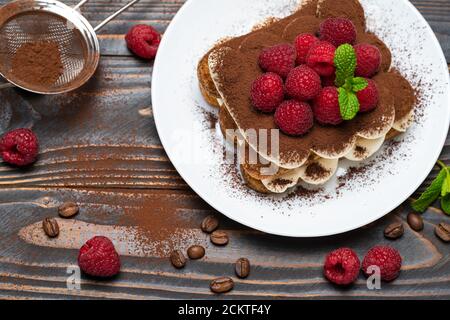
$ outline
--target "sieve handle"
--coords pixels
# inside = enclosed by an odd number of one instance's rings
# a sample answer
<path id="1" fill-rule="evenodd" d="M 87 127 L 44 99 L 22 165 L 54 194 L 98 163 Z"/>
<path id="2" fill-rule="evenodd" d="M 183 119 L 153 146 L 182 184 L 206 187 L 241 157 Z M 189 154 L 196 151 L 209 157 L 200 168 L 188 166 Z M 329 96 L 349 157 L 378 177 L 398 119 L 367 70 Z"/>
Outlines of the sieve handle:
<path id="1" fill-rule="evenodd" d="M 74 7 L 72 8 L 75 10 L 77 10 L 78 9 L 85 4 L 88 0 L 82 0 Z"/>
<path id="2" fill-rule="evenodd" d="M 112 20 L 117 16 L 139 1 L 140 0 L 133 0 L 123 7 L 108 17 L 95 27 L 94 30 L 95 31 L 97 32 L 99 30 L 108 23 Z M 83 0 L 79 3 L 85 4 L 84 3 L 89 0 Z"/>

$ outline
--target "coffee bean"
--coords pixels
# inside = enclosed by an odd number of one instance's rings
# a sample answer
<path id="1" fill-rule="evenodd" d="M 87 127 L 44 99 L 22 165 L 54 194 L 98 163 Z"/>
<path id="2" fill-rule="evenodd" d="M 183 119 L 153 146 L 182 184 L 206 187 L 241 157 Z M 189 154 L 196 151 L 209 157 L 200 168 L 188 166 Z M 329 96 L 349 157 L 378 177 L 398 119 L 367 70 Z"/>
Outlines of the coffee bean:
<path id="1" fill-rule="evenodd" d="M 217 293 L 224 293 L 228 292 L 233 289 L 234 285 L 234 281 L 231 278 L 227 277 L 222 277 L 224 278 L 220 278 L 212 280 L 210 284 L 210 288 L 212 292 Z"/>
<path id="2" fill-rule="evenodd" d="M 419 231 L 423 230 L 424 226 L 423 219 L 421 215 L 417 213 L 413 212 L 410 212 L 407 217 L 407 221 L 410 227 L 415 231 Z"/>
<path id="3" fill-rule="evenodd" d="M 210 235 L 210 239 L 213 244 L 218 245 L 225 245 L 229 242 L 229 238 L 227 233 L 224 231 L 216 230 Z"/>
<path id="4" fill-rule="evenodd" d="M 194 245 L 190 247 L 189 247 L 187 251 L 188 256 L 192 259 L 198 259 L 202 258 L 205 254 L 205 248 L 199 245 Z"/>
<path id="5" fill-rule="evenodd" d="M 170 260 L 172 264 L 174 267 L 179 269 L 182 268 L 186 265 L 186 259 L 183 253 L 179 250 L 176 250 L 171 253 Z"/>
<path id="6" fill-rule="evenodd" d="M 385 237 L 389 239 L 397 239 L 401 237 L 404 233 L 404 227 L 402 222 L 394 222 L 385 228 L 384 233 Z"/>
<path id="7" fill-rule="evenodd" d="M 219 223 L 218 219 L 211 215 L 204 218 L 204 219 L 201 224 L 201 230 L 206 233 L 211 233 L 217 229 L 219 225 Z"/>
<path id="8" fill-rule="evenodd" d="M 75 215 L 79 212 L 79 207 L 73 202 L 65 202 L 65 203 L 61 205 L 58 209 L 58 212 L 60 216 L 65 218 L 69 218 Z"/>
<path id="9" fill-rule="evenodd" d="M 45 218 L 42 223 L 42 225 L 43 229 L 47 236 L 53 238 L 58 236 L 59 234 L 59 226 L 55 218 Z"/>
<path id="10" fill-rule="evenodd" d="M 241 258 L 237 260 L 235 264 L 235 271 L 236 275 L 240 278 L 245 278 L 249 276 L 250 272 L 250 263 L 248 259 L 246 258 Z"/>
<path id="11" fill-rule="evenodd" d="M 435 231 L 436 236 L 440 238 L 442 241 L 446 242 L 450 242 L 450 224 L 448 223 L 443 222 L 436 226 Z"/>

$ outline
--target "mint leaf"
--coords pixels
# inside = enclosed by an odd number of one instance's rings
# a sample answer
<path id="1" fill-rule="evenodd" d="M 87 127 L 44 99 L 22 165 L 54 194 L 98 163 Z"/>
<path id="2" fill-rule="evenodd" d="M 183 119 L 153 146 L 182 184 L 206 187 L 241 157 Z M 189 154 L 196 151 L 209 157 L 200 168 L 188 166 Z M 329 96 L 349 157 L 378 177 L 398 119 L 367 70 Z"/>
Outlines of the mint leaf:
<path id="1" fill-rule="evenodd" d="M 449 194 L 444 197 L 441 198 L 441 207 L 444 212 L 448 215 L 450 215 L 450 194 Z"/>
<path id="2" fill-rule="evenodd" d="M 335 83 L 337 87 L 343 86 L 348 78 L 353 78 L 356 66 L 356 55 L 353 47 L 349 44 L 342 44 L 337 48 L 335 53 L 334 62 L 336 69 L 336 78 Z"/>
<path id="3" fill-rule="evenodd" d="M 364 78 L 360 77 L 356 77 L 351 80 L 352 88 L 353 92 L 358 92 L 364 90 L 368 85 L 368 81 Z"/>
<path id="4" fill-rule="evenodd" d="M 446 169 L 444 167 L 440 172 L 436 178 L 435 178 L 431 184 L 422 194 L 419 198 L 412 203 L 412 207 L 415 211 L 420 212 L 424 212 L 439 196 L 441 194 L 444 181 L 447 175 Z"/>
<path id="5" fill-rule="evenodd" d="M 338 88 L 339 95 L 338 99 L 339 101 L 340 111 L 341 115 L 344 120 L 350 120 L 355 117 L 359 110 L 359 102 L 355 93 L 351 91 L 347 91 L 346 89 L 341 87 L 342 88 Z"/>
<path id="6" fill-rule="evenodd" d="M 444 169 L 446 172 L 446 176 L 443 183 L 441 190 L 441 196 L 444 197 L 448 194 L 450 193 L 450 172 L 448 167 L 445 167 Z"/>

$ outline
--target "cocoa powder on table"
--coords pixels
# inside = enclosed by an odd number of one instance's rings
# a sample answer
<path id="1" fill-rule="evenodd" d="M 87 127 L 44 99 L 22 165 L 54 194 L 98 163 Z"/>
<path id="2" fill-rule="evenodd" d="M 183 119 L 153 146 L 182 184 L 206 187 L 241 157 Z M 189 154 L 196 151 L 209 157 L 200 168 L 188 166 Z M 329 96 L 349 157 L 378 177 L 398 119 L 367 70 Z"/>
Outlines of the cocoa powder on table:
<path id="1" fill-rule="evenodd" d="M 10 75 L 16 81 L 26 85 L 44 87 L 53 86 L 62 74 L 64 69 L 61 59 L 60 51 L 57 43 L 50 41 L 36 41 L 22 44 L 13 56 L 11 64 Z"/>

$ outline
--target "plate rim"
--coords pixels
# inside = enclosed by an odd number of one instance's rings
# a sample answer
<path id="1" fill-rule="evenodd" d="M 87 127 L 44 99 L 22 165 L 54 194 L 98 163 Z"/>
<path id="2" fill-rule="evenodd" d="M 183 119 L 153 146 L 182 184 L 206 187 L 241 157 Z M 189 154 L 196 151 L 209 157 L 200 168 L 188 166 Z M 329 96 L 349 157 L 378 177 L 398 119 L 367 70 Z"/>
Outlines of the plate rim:
<path id="1" fill-rule="evenodd" d="M 163 36 L 153 66 L 151 94 L 153 115 L 157 132 L 162 145 L 171 163 L 177 172 L 195 193 L 204 201 L 217 211 L 230 219 L 250 228 L 269 234 L 292 238 L 317 238 L 338 235 L 359 229 L 382 218 L 397 208 L 407 200 L 420 186 L 426 179 L 435 166 L 445 144 L 450 128 L 450 108 L 446 109 L 447 124 L 446 129 L 442 134 L 439 144 L 440 148 L 436 148 L 435 154 L 431 158 L 435 161 L 429 163 L 426 170 L 424 170 L 417 182 L 411 190 L 407 192 L 406 198 L 400 197 L 400 201 L 392 201 L 393 205 L 385 212 L 370 218 L 370 221 L 352 226 L 338 231 L 317 233 L 313 235 L 302 235 L 279 231 L 275 232 L 259 226 L 252 222 L 244 221 L 239 217 L 227 215 L 225 210 L 220 210 L 220 206 L 205 198 L 195 185 L 187 180 L 184 173 L 179 170 L 179 165 L 173 161 L 173 157 L 170 153 L 170 148 L 166 148 L 165 137 L 160 134 L 160 130 L 158 124 L 159 112 L 154 107 L 153 99 L 159 95 L 156 89 L 160 70 L 160 53 L 166 44 L 165 37 Z M 441 66 L 447 71 L 448 67 L 444 53 L 435 33 L 429 24 L 417 8 L 408 0 L 401 0 L 412 9 L 412 13 L 425 24 L 428 32 L 432 34 L 431 40 L 440 48 L 439 53 Z M 199 0 L 187 0 L 179 10 L 171 21 L 164 34 L 171 34 L 174 27 L 180 18 L 184 13 L 194 2 Z M 448 103 L 450 107 L 450 80 L 444 90 L 449 98 Z"/>

